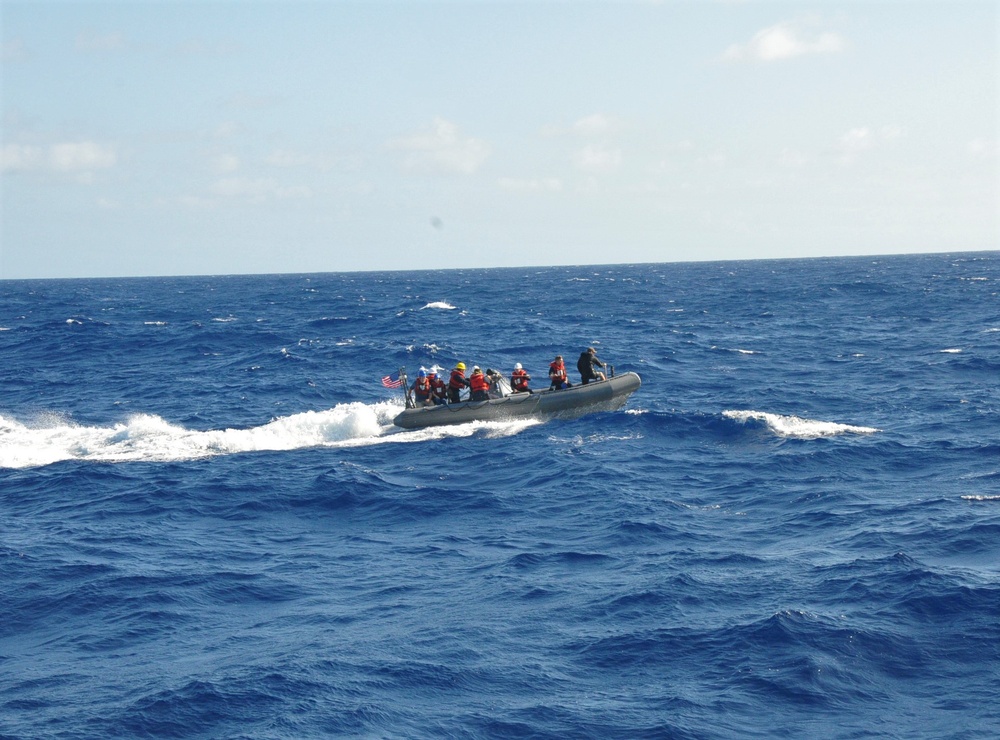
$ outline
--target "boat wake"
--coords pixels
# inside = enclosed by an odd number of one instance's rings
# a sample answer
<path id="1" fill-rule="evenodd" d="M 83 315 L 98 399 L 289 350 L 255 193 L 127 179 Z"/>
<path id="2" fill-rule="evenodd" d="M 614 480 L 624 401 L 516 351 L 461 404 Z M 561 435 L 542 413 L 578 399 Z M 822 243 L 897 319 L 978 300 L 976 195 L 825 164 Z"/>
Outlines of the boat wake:
<path id="1" fill-rule="evenodd" d="M 814 439 L 845 434 L 872 434 L 881 431 L 877 428 L 851 425 L 839 423 L 807 419 L 790 415 L 783 415 L 751 410 L 725 410 L 723 416 L 743 424 L 764 424 L 768 430 L 780 437 L 802 439 Z"/>
<path id="2" fill-rule="evenodd" d="M 400 410 L 400 404 L 385 402 L 370 404 L 352 402 L 321 411 L 309 411 L 278 418 L 259 427 L 202 431 L 187 429 L 150 414 L 137 414 L 120 423 L 105 427 L 79 425 L 52 414 L 27 425 L 0 415 L 0 468 L 33 468 L 68 460 L 100 462 L 177 462 L 230 454 L 260 451 L 285 451 L 317 447 L 350 447 L 386 443 L 414 442 L 451 437 L 465 437 L 477 434 L 488 437 L 502 437 L 515 434 L 539 421 L 477 422 L 443 428 L 401 431 L 392 425 L 392 419 Z"/>

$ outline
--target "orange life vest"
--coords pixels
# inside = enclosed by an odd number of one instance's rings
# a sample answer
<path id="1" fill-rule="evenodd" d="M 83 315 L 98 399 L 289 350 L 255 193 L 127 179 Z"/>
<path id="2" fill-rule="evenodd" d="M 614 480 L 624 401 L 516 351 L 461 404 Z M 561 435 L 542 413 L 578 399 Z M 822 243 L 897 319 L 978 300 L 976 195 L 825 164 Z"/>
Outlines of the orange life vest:
<path id="1" fill-rule="evenodd" d="M 489 383 L 483 373 L 474 373 L 469 377 L 470 387 L 473 392 L 480 391 L 488 391 L 489 387 Z"/>
<path id="2" fill-rule="evenodd" d="M 466 387 L 465 377 L 463 371 L 454 368 L 451 372 L 449 383 L 449 387 L 453 389 L 462 389 Z"/>

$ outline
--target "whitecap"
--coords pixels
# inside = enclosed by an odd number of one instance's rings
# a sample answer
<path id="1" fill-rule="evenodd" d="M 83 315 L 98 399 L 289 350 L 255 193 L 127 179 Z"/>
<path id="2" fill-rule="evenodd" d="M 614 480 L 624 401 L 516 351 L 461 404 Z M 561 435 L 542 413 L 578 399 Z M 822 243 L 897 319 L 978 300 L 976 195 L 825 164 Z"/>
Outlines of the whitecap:
<path id="1" fill-rule="evenodd" d="M 168 322 L 162 321 L 145 321 L 143 325 L 150 326 L 166 326 Z"/>
<path id="2" fill-rule="evenodd" d="M 960 498 L 964 500 L 975 501 L 1000 501 L 1000 495 L 964 495 Z"/>
<path id="3" fill-rule="evenodd" d="M 446 302 L 442 301 L 437 301 L 428 303 L 419 310 L 429 309 L 454 310 L 456 307 Z"/>
<path id="4" fill-rule="evenodd" d="M 856 434 L 870 434 L 882 431 L 877 428 L 851 425 L 833 422 L 807 419 L 790 415 L 783 415 L 751 410 L 725 410 L 722 416 L 745 424 L 750 421 L 756 421 L 763 422 L 776 436 L 801 439 L 813 439 L 849 433 Z"/>
<path id="5" fill-rule="evenodd" d="M 946 353 L 953 354 L 962 353 L 963 349 L 953 348 L 939 350 L 939 353 Z"/>

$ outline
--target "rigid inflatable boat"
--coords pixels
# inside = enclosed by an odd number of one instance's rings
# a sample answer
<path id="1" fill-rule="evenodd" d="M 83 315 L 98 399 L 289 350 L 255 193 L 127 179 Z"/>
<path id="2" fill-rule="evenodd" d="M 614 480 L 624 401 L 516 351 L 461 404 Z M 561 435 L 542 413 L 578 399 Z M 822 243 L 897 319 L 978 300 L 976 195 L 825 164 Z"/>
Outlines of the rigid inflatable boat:
<path id="1" fill-rule="evenodd" d="M 407 429 L 413 429 L 478 421 L 499 421 L 527 417 L 550 417 L 571 418 L 598 411 L 612 411 L 621 408 L 631 394 L 642 385 L 639 376 L 632 371 L 601 381 L 593 381 L 585 385 L 575 385 L 567 389 L 535 391 L 531 393 L 515 393 L 483 401 L 470 401 L 426 407 L 408 408 L 396 416 L 393 421 L 394 425 Z"/>

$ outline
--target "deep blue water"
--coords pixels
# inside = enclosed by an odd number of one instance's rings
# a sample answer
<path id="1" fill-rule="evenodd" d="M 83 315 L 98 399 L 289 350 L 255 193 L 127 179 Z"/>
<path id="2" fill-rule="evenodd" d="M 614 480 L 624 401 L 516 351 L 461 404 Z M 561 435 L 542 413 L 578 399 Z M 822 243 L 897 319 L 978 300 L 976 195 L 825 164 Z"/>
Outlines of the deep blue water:
<path id="1" fill-rule="evenodd" d="M 1000 252 L 944 255 L 502 270 L 0 282 L 0 735 L 11 737 L 814 737 L 995 737 L 1000 723 Z M 539 380 L 557 351 L 572 361 L 589 344 L 619 371 L 637 371 L 644 383 L 623 410 L 570 420 L 484 424 L 403 433 L 390 423 L 402 400 L 378 381 L 396 368 L 475 363 L 509 371 L 518 360 Z"/>

